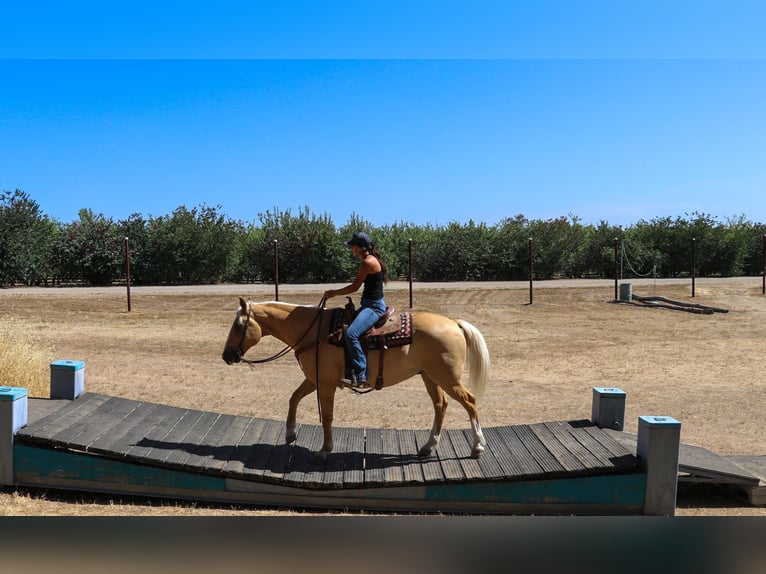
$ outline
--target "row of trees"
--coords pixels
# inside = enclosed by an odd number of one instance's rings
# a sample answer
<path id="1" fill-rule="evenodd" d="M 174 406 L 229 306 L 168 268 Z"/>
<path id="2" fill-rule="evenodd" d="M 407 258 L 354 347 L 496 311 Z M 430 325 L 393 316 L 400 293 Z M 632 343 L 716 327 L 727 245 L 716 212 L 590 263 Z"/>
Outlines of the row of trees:
<path id="1" fill-rule="evenodd" d="M 453 222 L 443 226 L 404 223 L 376 226 L 355 214 L 339 228 L 328 214 L 315 215 L 306 207 L 297 212 L 275 210 L 257 214 L 257 223 L 237 222 L 220 213 L 220 207 L 201 206 L 190 209 L 180 206 L 170 215 L 145 218 L 138 213 L 118 222 L 87 209 L 80 210 L 78 220 L 66 224 L 52 219 L 22 190 L 0 193 L 0 285 L 108 284 L 125 279 L 125 238 L 129 237 L 131 274 L 134 284 L 175 284 L 274 281 L 274 240 L 279 252 L 279 278 L 281 282 L 322 282 L 345 281 L 352 277 L 357 265 L 342 243 L 355 231 L 365 230 L 376 240 L 394 278 L 409 275 L 409 251 L 412 244 L 415 279 L 426 281 L 489 280 L 521 280 L 529 277 L 529 238 L 534 240 L 534 271 L 536 279 L 586 276 L 612 278 L 615 272 L 614 239 L 619 239 L 622 276 L 649 275 L 672 277 L 691 272 L 691 243 L 694 238 L 698 276 L 759 275 L 762 271 L 764 225 L 747 221 L 744 216 L 722 222 L 709 215 L 696 213 L 683 218 L 663 217 L 639 222 L 627 228 L 606 223 L 584 225 L 575 216 L 547 220 L 529 220 L 520 214 L 495 224 Z"/>

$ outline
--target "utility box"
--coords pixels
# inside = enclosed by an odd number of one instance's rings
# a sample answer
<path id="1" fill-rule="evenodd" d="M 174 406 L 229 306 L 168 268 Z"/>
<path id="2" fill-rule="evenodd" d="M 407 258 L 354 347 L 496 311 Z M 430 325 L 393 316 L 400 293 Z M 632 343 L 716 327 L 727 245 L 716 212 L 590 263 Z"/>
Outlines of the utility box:
<path id="1" fill-rule="evenodd" d="M 622 431 L 624 426 L 626 398 L 626 392 L 618 388 L 593 388 L 592 413 L 591 421 L 600 428 L 607 428 Z"/>
<path id="2" fill-rule="evenodd" d="M 0 390 L 0 485 L 12 485 L 14 481 L 13 446 L 13 437 L 22 427 L 26 426 L 28 419 L 28 393 L 26 388 L 2 386 Z"/>
<path id="3" fill-rule="evenodd" d="M 632 300 L 632 283 L 620 283 L 619 295 L 620 301 L 631 302 Z"/>
<path id="4" fill-rule="evenodd" d="M 68 360 L 56 360 L 50 364 L 50 399 L 66 399 L 73 400 L 79 396 L 84 392 L 84 371 L 85 363 L 82 361 Z"/>
<path id="5" fill-rule="evenodd" d="M 681 423 L 672 417 L 662 416 L 640 416 L 638 421 L 637 454 L 647 474 L 646 497 L 644 513 L 652 515 L 674 515 L 677 492 Z"/>

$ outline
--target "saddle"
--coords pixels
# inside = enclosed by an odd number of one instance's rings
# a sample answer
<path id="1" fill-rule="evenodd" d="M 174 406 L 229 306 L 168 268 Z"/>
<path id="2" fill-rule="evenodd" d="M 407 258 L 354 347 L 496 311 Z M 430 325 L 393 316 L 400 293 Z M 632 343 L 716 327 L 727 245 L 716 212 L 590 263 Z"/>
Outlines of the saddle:
<path id="1" fill-rule="evenodd" d="M 387 306 L 384 315 L 359 339 L 366 354 L 371 350 L 376 350 L 380 352 L 379 370 L 376 379 L 375 389 L 379 391 L 383 384 L 384 351 L 388 349 L 412 344 L 414 332 L 412 321 L 412 314 L 407 312 L 395 314 L 395 308 Z M 330 331 L 329 342 L 334 345 L 345 349 L 345 332 L 357 313 L 353 302 L 349 296 L 348 302 L 344 308 L 333 309 L 332 323 Z"/>

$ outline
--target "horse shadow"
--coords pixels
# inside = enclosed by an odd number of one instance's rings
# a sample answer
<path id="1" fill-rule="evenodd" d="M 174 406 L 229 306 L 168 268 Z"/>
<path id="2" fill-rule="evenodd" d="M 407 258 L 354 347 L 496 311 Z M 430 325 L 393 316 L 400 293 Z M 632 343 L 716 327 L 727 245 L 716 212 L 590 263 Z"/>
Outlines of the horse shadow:
<path id="1" fill-rule="evenodd" d="M 242 474 L 274 473 L 332 471 L 366 471 L 418 465 L 429 459 L 414 453 L 386 454 L 378 453 L 365 453 L 358 450 L 336 451 L 329 453 L 325 461 L 317 462 L 314 456 L 315 450 L 299 444 L 284 444 L 255 443 L 247 445 L 237 445 L 231 444 L 213 445 L 159 440 L 145 437 L 136 442 L 133 446 L 150 450 L 141 459 L 163 461 L 184 459 L 180 466 L 210 466 L 209 461 L 214 460 L 228 468 L 241 469 Z M 172 453 L 186 453 L 186 457 L 173 456 Z"/>

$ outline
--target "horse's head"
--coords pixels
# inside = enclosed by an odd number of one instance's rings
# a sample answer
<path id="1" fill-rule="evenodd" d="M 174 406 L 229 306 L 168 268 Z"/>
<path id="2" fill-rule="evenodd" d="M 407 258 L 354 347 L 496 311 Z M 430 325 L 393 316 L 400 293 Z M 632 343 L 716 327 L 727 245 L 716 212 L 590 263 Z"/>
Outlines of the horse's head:
<path id="1" fill-rule="evenodd" d="M 222 359 L 228 364 L 236 363 L 241 361 L 243 356 L 248 350 L 259 342 L 262 336 L 262 331 L 260 326 L 253 316 L 251 303 L 250 304 L 240 297 L 240 306 L 227 338 L 222 356 Z"/>

